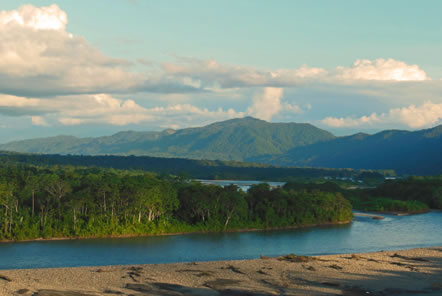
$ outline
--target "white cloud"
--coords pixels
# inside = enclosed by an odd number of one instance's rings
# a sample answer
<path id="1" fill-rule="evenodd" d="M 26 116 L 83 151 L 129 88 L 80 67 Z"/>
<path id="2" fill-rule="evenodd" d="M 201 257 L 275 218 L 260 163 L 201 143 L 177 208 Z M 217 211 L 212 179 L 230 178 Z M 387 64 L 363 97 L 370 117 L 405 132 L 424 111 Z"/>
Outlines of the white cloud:
<path id="1" fill-rule="evenodd" d="M 25 5 L 17 10 L 0 12 L 0 92 L 9 94 L 31 96 L 102 92 L 103 90 L 112 91 L 125 90 L 136 87 L 143 83 L 143 77 L 138 74 L 127 71 L 128 61 L 107 57 L 82 38 L 66 32 L 67 16 L 56 4 L 46 7 L 37 8 L 31 5 Z"/>
<path id="2" fill-rule="evenodd" d="M 44 117 L 49 114 L 54 114 L 59 118 L 59 122 L 69 125 L 74 124 L 97 122 L 107 123 L 115 125 L 122 125 L 140 122 L 149 118 L 145 113 L 145 109 L 138 105 L 132 100 L 121 100 L 105 94 L 99 94 L 95 95 L 83 95 L 56 97 L 51 99 L 29 98 L 20 97 L 5 95 L 0 95 L 0 113 L 11 116 L 32 116 L 32 123 L 35 125 L 48 125 Z"/>
<path id="3" fill-rule="evenodd" d="M 42 126 L 48 126 L 48 124 L 44 118 L 40 116 L 31 116 L 31 120 L 33 125 Z"/>
<path id="4" fill-rule="evenodd" d="M 221 121 L 234 118 L 244 117 L 245 113 L 236 111 L 232 108 L 225 110 L 221 108 L 218 108 L 214 110 L 210 110 L 207 108 L 201 108 L 188 104 L 178 104 L 176 105 L 172 105 L 165 107 L 158 107 L 147 109 L 148 114 L 152 116 L 154 122 L 158 124 L 162 127 L 167 127 L 175 129 L 193 126 L 200 126 L 218 121 Z"/>
<path id="5" fill-rule="evenodd" d="M 293 87 L 322 84 L 327 85 L 356 85 L 369 83 L 372 85 L 377 82 L 389 82 L 422 81 L 431 80 L 423 70 L 417 65 L 410 65 L 402 61 L 391 59 L 381 59 L 371 60 L 359 59 L 350 67 L 339 66 L 334 69 L 328 70 L 321 68 L 309 67 L 305 65 L 296 69 L 286 69 L 260 70 L 252 67 L 221 64 L 214 59 L 206 60 L 187 58 L 177 58 L 176 63 L 163 63 L 163 69 L 166 75 L 171 79 L 180 80 L 198 88 L 210 89 L 215 88 L 273 87 Z"/>
<path id="6" fill-rule="evenodd" d="M 67 14 L 59 8 L 55 3 L 52 6 L 37 8 L 31 5 L 24 5 L 17 10 L 7 11 L 0 11 L 0 27 L 10 29 L 16 26 L 34 29 L 35 30 L 51 30 L 62 31 L 65 29 L 67 22 Z"/>
<path id="7" fill-rule="evenodd" d="M 283 102 L 281 105 L 281 112 L 296 114 L 301 114 L 305 112 L 300 106 L 291 104 L 286 102 Z M 311 105 L 307 105 L 305 109 L 307 110 L 311 109 Z"/>
<path id="8" fill-rule="evenodd" d="M 383 126 L 389 124 L 394 124 L 417 128 L 437 123 L 440 119 L 442 80 L 432 80 L 419 66 L 392 59 L 356 60 L 352 66 L 327 69 L 304 66 L 292 69 L 259 69 L 254 67 L 223 64 L 215 60 L 180 58 L 171 63 L 164 63 L 160 68 L 154 61 L 137 59 L 144 67 L 133 67 L 129 61 L 107 56 L 84 39 L 67 32 L 68 16 L 61 8 L 55 4 L 45 7 L 26 5 L 12 11 L 0 11 L 0 113 L 11 116 L 28 116 L 34 125 L 73 125 L 102 123 L 114 125 L 124 125 L 148 122 L 171 127 L 197 125 L 247 115 L 269 120 L 279 115 L 292 119 L 292 114 L 301 114 L 312 107 L 308 103 L 321 104 L 320 98 L 313 102 L 308 97 L 296 99 L 301 105 L 291 104 L 288 99 L 290 90 L 309 89 L 341 97 L 354 106 L 357 100 L 372 100 L 374 104 L 388 102 L 388 106 L 409 106 L 400 108 L 393 108 L 385 113 L 375 113 L 357 118 L 353 117 L 328 117 L 323 120 L 324 124 L 335 127 Z M 247 103 L 259 87 L 264 93 L 253 96 L 251 104 Z M 199 97 L 187 94 L 199 90 Z M 155 92 L 149 98 L 144 92 Z M 123 94 L 132 99 L 119 99 Z M 161 96 L 156 93 L 175 94 Z M 212 107 L 203 109 L 200 104 Z M 143 105 L 162 107 L 148 108 Z M 218 108 L 221 104 L 225 109 Z M 426 100 L 431 102 L 422 104 Z"/>
<path id="9" fill-rule="evenodd" d="M 324 69 L 320 68 L 309 67 L 306 65 L 304 65 L 298 69 L 279 69 L 269 73 L 275 80 L 279 79 L 281 84 L 289 84 L 300 80 L 306 78 L 321 78 L 326 76 L 328 72 Z"/>
<path id="10" fill-rule="evenodd" d="M 222 64 L 213 59 L 209 60 L 179 58 L 173 63 L 164 63 L 160 69 L 156 68 L 156 64 L 139 58 L 138 62 L 146 65 L 143 73 L 132 71 L 132 62 L 107 56 L 89 44 L 85 39 L 67 32 L 68 16 L 61 8 L 54 4 L 46 7 L 37 7 L 30 5 L 25 5 L 15 10 L 0 12 L 0 93 L 26 97 L 45 97 L 81 94 L 153 92 L 172 93 L 182 93 L 198 91 L 214 92 L 223 89 L 229 89 L 255 87 L 297 87 L 301 85 L 326 84 L 355 83 L 362 80 L 381 80 L 385 81 L 422 80 L 429 79 L 424 71 L 416 65 L 411 65 L 391 59 L 357 60 L 351 68 L 339 67 L 328 71 L 322 68 L 304 66 L 294 69 L 279 69 L 261 70 L 254 67 Z"/>
<path id="11" fill-rule="evenodd" d="M 267 87 L 262 94 L 257 95 L 253 98 L 252 105 L 248 108 L 247 113 L 255 117 L 265 120 L 270 120 L 273 116 L 281 111 L 281 99 L 283 95 L 283 88 L 275 88 Z"/>
<path id="12" fill-rule="evenodd" d="M 237 112 L 232 108 L 225 110 L 221 108 L 210 110 L 206 108 L 201 108 L 188 104 L 177 104 L 164 107 L 144 108 L 131 99 L 122 100 L 106 94 L 97 94 L 95 95 L 80 95 L 59 97 L 52 99 L 27 98 L 4 95 L 0 95 L 0 113 L 11 116 L 31 116 L 32 124 L 37 125 L 49 125 L 49 120 L 53 119 L 60 124 L 65 125 L 102 124 L 118 125 L 139 124 L 145 122 L 154 123 L 158 126 L 192 126 L 210 122 L 245 116 L 243 112 Z"/>
<path id="13" fill-rule="evenodd" d="M 124 125 L 138 123 L 151 120 L 151 117 L 146 112 L 145 108 L 141 107 L 132 100 L 121 100 L 106 94 L 97 94 L 70 98 L 69 102 L 64 105 L 60 106 L 60 116 L 58 120 L 61 123 L 65 125 L 75 125 L 89 123 L 105 123 L 113 125 Z"/>
<path id="14" fill-rule="evenodd" d="M 270 87 L 294 86 L 302 82 L 307 79 L 311 79 L 324 76 L 328 71 L 320 68 L 311 68 L 305 65 L 298 69 L 280 69 L 272 71 L 263 71 L 252 67 L 229 65 L 223 65 L 214 60 L 205 60 L 186 58 L 178 58 L 177 63 L 163 63 L 163 69 L 169 77 L 181 78 L 185 77 L 207 88 L 216 87 L 226 88 L 245 87 L 259 86 Z"/>
<path id="15" fill-rule="evenodd" d="M 247 114 L 254 117 L 268 121 L 269 121 L 276 115 L 281 113 L 285 113 L 286 115 L 301 114 L 305 112 L 305 110 L 310 110 L 312 105 L 306 105 L 304 109 L 297 105 L 290 104 L 289 102 L 282 101 L 284 91 L 283 88 L 278 88 L 268 87 L 264 88 L 262 93 L 256 94 L 253 98 L 250 106 L 247 110 Z"/>
<path id="16" fill-rule="evenodd" d="M 337 67 L 337 78 L 345 80 L 371 80 L 394 81 L 418 81 L 429 80 L 429 78 L 424 71 L 420 69 L 418 65 L 409 65 L 403 62 L 392 59 L 384 59 L 380 58 L 373 61 L 363 59 L 359 59 L 349 68 L 341 67 L 343 66 Z"/>
<path id="17" fill-rule="evenodd" d="M 412 105 L 405 107 L 391 109 L 386 113 L 382 113 L 378 115 L 375 112 L 368 116 L 363 116 L 359 118 L 347 117 L 342 117 L 338 118 L 334 117 L 327 117 L 320 122 L 328 126 L 337 128 L 350 127 L 384 126 L 388 126 L 390 125 L 395 126 L 400 125 L 415 129 L 420 128 L 429 127 L 440 123 L 442 119 L 442 104 L 427 102 L 419 106 Z"/>
<path id="18" fill-rule="evenodd" d="M 339 128 L 346 127 L 357 127 L 363 125 L 372 125 L 375 123 L 381 122 L 376 113 L 372 113 L 371 115 L 367 116 L 363 116 L 359 118 L 345 117 L 336 118 L 334 117 L 328 117 L 322 120 L 322 123 L 327 125 L 331 127 Z"/>
<path id="19" fill-rule="evenodd" d="M 434 104 L 430 102 L 427 102 L 420 106 L 411 105 L 407 107 L 391 109 L 388 116 L 392 119 L 395 119 L 404 124 L 412 128 L 419 128 L 429 126 L 436 124 L 440 122 L 442 118 L 442 104 Z"/>
<path id="20" fill-rule="evenodd" d="M 207 120 L 223 120 L 238 117 L 243 117 L 244 113 L 234 111 L 233 109 L 224 110 L 221 108 L 214 110 L 210 110 L 206 108 L 201 108 L 188 104 L 179 104 L 163 107 L 145 108 L 137 104 L 132 100 L 122 100 L 106 95 L 102 94 L 93 96 L 86 101 L 84 98 L 82 103 L 75 108 L 69 109 L 63 108 L 60 114 L 59 122 L 65 125 L 76 125 L 90 123 L 106 123 L 114 125 L 122 125 L 135 124 L 145 122 L 153 122 L 158 125 L 167 126 L 176 126 L 179 122 L 185 126 L 190 124 Z"/>
<path id="21" fill-rule="evenodd" d="M 385 81 L 420 81 L 429 79 L 425 72 L 416 65 L 411 65 L 392 59 L 358 60 L 350 67 L 339 67 L 330 70 L 305 66 L 293 69 L 279 69 L 261 70 L 254 67 L 222 64 L 213 59 L 209 60 L 179 58 L 173 63 L 164 63 L 161 69 L 157 69 L 155 63 L 138 58 L 138 62 L 147 65 L 143 73 L 133 71 L 132 62 L 107 56 L 92 46 L 85 39 L 67 32 L 68 16 L 61 8 L 54 4 L 46 7 L 37 7 L 30 5 L 25 5 L 15 10 L 0 12 L 0 93 L 28 97 L 45 97 L 81 94 L 153 92 L 182 93 L 196 91 L 204 91 L 213 92 L 224 88 L 228 89 L 254 87 L 296 87 L 302 85 L 319 83 L 336 84 L 351 82 L 380 80 Z"/>
<path id="22" fill-rule="evenodd" d="M 66 13 L 55 4 L 48 7 L 35 7 L 31 5 L 25 5 L 16 10 L 8 11 L 0 11 L 0 93 L 20 96 L 35 97 L 42 97 L 77 94 L 114 93 L 126 93 L 142 91 L 161 92 L 185 92 L 194 91 L 195 87 L 184 79 L 170 79 L 164 76 L 162 72 L 142 73 L 131 71 L 132 63 L 126 60 L 109 57 L 92 46 L 82 37 L 73 35 L 65 30 L 68 19 Z"/>
<path id="23" fill-rule="evenodd" d="M 42 104 L 42 99 L 28 98 L 0 94 L 0 113 L 11 116 L 32 115 L 38 115 L 50 113 L 53 109 L 52 101 L 47 104 Z"/>

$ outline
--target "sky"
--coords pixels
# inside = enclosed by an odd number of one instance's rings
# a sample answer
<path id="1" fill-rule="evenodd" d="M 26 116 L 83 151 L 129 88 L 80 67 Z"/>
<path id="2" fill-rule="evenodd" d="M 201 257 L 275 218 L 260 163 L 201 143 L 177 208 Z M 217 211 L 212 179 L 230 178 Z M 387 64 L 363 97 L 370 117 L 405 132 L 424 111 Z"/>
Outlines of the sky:
<path id="1" fill-rule="evenodd" d="M 418 130 L 442 124 L 442 1 L 361 1 L 357 0 L 323 1 L 255 1 L 187 1 L 113 0 L 39 1 L 1 0 L 0 5 L 0 142 L 64 134 L 84 137 L 108 135 L 125 130 L 146 131 L 199 126 L 233 118 L 251 116 L 272 122 L 307 122 L 338 135 L 347 135 L 358 132 L 374 133 L 386 129 Z"/>

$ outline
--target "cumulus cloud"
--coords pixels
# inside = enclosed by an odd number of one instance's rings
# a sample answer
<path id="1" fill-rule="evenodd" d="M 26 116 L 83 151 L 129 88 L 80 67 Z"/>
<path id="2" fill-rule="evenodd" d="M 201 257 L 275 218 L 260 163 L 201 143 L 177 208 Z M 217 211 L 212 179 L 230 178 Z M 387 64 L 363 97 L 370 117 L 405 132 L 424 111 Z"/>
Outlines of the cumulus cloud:
<path id="1" fill-rule="evenodd" d="M 310 83 L 339 83 L 339 81 L 384 80 L 426 80 L 428 75 L 416 65 L 411 65 L 391 59 L 380 59 L 373 61 L 357 60 L 352 67 L 327 70 L 320 68 L 304 66 L 294 69 L 279 69 L 261 70 L 254 67 L 222 64 L 213 59 L 209 60 L 186 58 L 177 58 L 176 62 L 163 64 L 158 70 L 156 64 L 139 58 L 138 63 L 144 64 L 143 72 L 133 71 L 132 63 L 126 60 L 107 56 L 92 46 L 82 36 L 76 36 L 66 31 L 68 16 L 61 8 L 54 4 L 46 7 L 37 7 L 30 5 L 25 5 L 15 10 L 0 12 L 0 93 L 28 97 L 44 97 L 81 94 L 153 92 L 168 93 L 182 93 L 200 91 L 212 92 L 220 89 L 256 87 L 294 87 Z"/>
<path id="2" fill-rule="evenodd" d="M 8 11 L 0 11 L 0 93 L 31 97 L 43 97 L 76 94 L 115 93 L 126 93 L 142 91 L 161 92 L 184 92 L 195 91 L 194 87 L 179 79 L 169 79 L 160 72 L 142 73 L 131 71 L 132 63 L 126 60 L 109 57 L 92 46 L 82 36 L 76 36 L 66 31 L 68 20 L 67 14 L 55 4 L 47 7 L 35 7 L 31 5 L 25 5 L 16 10 Z"/>
<path id="3" fill-rule="evenodd" d="M 59 31 L 65 29 L 67 22 L 67 14 L 59 8 L 55 3 L 52 6 L 37 8 L 31 5 L 24 5 L 19 10 L 5 11 L 0 11 L 0 25 L 4 28 L 11 28 L 18 26 L 38 30 L 54 30 Z"/>
<path id="4" fill-rule="evenodd" d="M 393 81 L 420 81 L 429 80 L 429 78 L 424 71 L 420 69 L 418 65 L 409 65 L 404 62 L 391 59 L 384 59 L 380 58 L 373 61 L 364 59 L 358 59 L 349 69 L 341 66 L 336 68 L 337 78 L 347 80 L 370 80 Z"/>
<path id="5" fill-rule="evenodd" d="M 101 122 L 116 125 L 123 125 L 138 122 L 147 118 L 143 108 L 135 103 L 133 100 L 121 100 L 105 94 L 97 94 L 95 95 L 81 95 L 57 97 L 52 99 L 30 98 L 19 97 L 7 95 L 0 95 L 0 113 L 9 116 L 32 116 L 32 123 L 35 125 L 48 125 L 43 116 L 54 114 L 59 117 L 59 121 L 63 124 L 78 124 L 88 122 Z"/>
<path id="6" fill-rule="evenodd" d="M 309 67 L 305 65 L 296 69 L 287 69 L 261 70 L 251 67 L 219 64 L 215 59 L 207 60 L 184 58 L 178 58 L 176 63 L 163 63 L 163 70 L 167 76 L 181 79 L 185 78 L 200 87 L 236 88 L 241 87 L 294 87 L 307 84 L 316 83 L 333 84 L 352 83 L 356 84 L 365 81 L 421 81 L 430 80 L 426 73 L 416 65 L 409 65 L 404 62 L 392 59 L 383 59 L 369 60 L 359 59 L 350 67 L 339 66 L 334 69 L 328 70 L 321 68 Z"/>
<path id="7" fill-rule="evenodd" d="M 105 123 L 113 125 L 124 125 L 138 123 L 151 120 L 151 118 L 144 108 L 129 99 L 125 100 L 118 99 L 106 94 L 99 94 L 95 95 L 89 95 L 72 98 L 66 102 L 64 106 L 59 106 L 60 112 L 58 121 L 64 125 L 75 125 L 89 123 Z"/>
<path id="8" fill-rule="evenodd" d="M 55 4 L 48 7 L 42 7 L 38 8 L 31 5 L 22 6 L 17 10 L 0 12 L 0 92 L 9 94 L 31 96 L 68 94 L 75 93 L 93 93 L 97 92 L 129 89 L 143 83 L 143 78 L 137 74 L 129 72 L 124 69 L 130 64 L 126 61 L 107 57 L 82 38 L 66 32 L 65 28 L 68 21 L 66 13 Z"/>
<path id="9" fill-rule="evenodd" d="M 307 110 L 311 110 L 311 105 L 307 104 L 305 108 L 282 101 L 284 90 L 281 88 L 266 87 L 268 88 L 264 88 L 263 92 L 255 95 L 252 100 L 250 107 L 248 107 L 247 112 L 248 115 L 261 119 L 269 121 L 276 115 L 281 113 L 285 113 L 286 115 L 301 114 Z"/>
<path id="10" fill-rule="evenodd" d="M 251 115 L 258 118 L 269 121 L 273 116 L 281 111 L 281 99 L 283 95 L 283 88 L 275 88 L 267 87 L 262 94 L 257 95 L 253 98 L 252 105 L 248 108 L 247 112 Z"/>
<path id="11" fill-rule="evenodd" d="M 363 116 L 359 118 L 345 117 L 335 118 L 337 117 L 326 117 L 326 118 L 322 120 L 322 123 L 327 125 L 331 127 L 339 128 L 346 127 L 357 127 L 363 125 L 372 125 L 376 123 L 380 122 L 380 119 L 375 112 L 370 115 L 368 116 Z"/>
<path id="12" fill-rule="evenodd" d="M 279 69 L 261 70 L 254 67 L 222 64 L 213 59 L 209 60 L 186 58 L 177 58 L 176 62 L 163 64 L 159 70 L 155 64 L 138 58 L 138 62 L 146 65 L 145 72 L 136 72 L 129 61 L 106 56 L 80 36 L 76 36 L 66 31 L 68 16 L 61 8 L 55 4 L 45 7 L 37 7 L 30 5 L 25 5 L 15 10 L 0 12 L 0 93 L 28 97 L 43 97 L 82 94 L 152 92 L 177 93 L 200 91 L 212 91 L 224 88 L 269 87 L 294 87 L 310 83 L 339 83 L 343 81 L 379 80 L 386 81 L 418 81 L 430 79 L 417 65 L 411 65 L 392 59 L 358 60 L 350 67 L 339 67 L 329 70 L 313 67 L 304 66 L 294 69 Z"/>
<path id="13" fill-rule="evenodd" d="M 0 114 L 12 116 L 31 115 L 38 115 L 51 113 L 53 109 L 52 101 L 48 104 L 42 104 L 42 100 L 33 98 L 27 98 L 0 94 Z"/>
<path id="14" fill-rule="evenodd" d="M 269 120 L 278 115 L 284 115 L 301 114 L 310 108 L 308 98 L 304 98 L 302 107 L 291 104 L 283 96 L 286 87 L 286 98 L 291 89 L 310 88 L 328 93 L 332 91 L 346 95 L 375 98 L 380 101 L 388 98 L 390 105 L 410 106 L 399 108 L 394 108 L 385 113 L 368 115 L 357 118 L 351 117 L 328 117 L 323 120 L 324 124 L 335 127 L 379 126 L 393 122 L 415 128 L 440 122 L 440 109 L 442 81 L 437 79 L 433 80 L 419 66 L 392 59 L 358 60 L 348 67 L 341 66 L 330 69 L 305 66 L 292 69 L 259 69 L 255 67 L 223 64 L 215 60 L 180 58 L 160 66 L 153 61 L 142 59 L 137 60 L 137 67 L 127 60 L 107 56 L 80 36 L 75 36 L 67 31 L 68 16 L 61 8 L 54 4 L 45 8 L 26 5 L 12 11 L 0 11 L 0 114 L 11 116 L 28 116 L 34 125 L 42 126 L 55 124 L 70 125 L 101 123 L 116 125 L 138 124 L 148 122 L 170 127 L 195 125 L 247 115 Z M 192 96 L 189 100 L 162 101 L 156 98 L 158 105 L 150 102 L 149 106 L 161 106 L 150 108 L 143 107 L 143 102 L 149 101 L 142 92 L 162 93 L 183 95 L 196 91 L 200 92 L 199 99 Z M 239 106 L 246 112 L 217 108 L 221 99 L 226 107 L 227 98 L 235 106 Z M 210 97 L 209 109 L 199 107 L 203 96 L 205 101 Z M 263 92 L 255 95 L 249 105 L 250 94 L 262 88 Z M 118 99 L 123 95 L 136 99 Z M 422 98 L 431 101 L 422 105 Z"/>
<path id="15" fill-rule="evenodd" d="M 404 124 L 412 128 L 419 128 L 436 124 L 441 122 L 442 116 L 442 104 L 436 104 L 429 102 L 427 102 L 420 106 L 411 105 L 407 107 L 390 109 L 389 116 L 391 119 L 395 119 Z"/>
<path id="16" fill-rule="evenodd" d="M 264 71 L 252 67 L 231 65 L 225 65 L 218 63 L 215 59 L 205 60 L 186 58 L 178 58 L 177 63 L 163 63 L 163 71 L 170 77 L 176 77 L 181 78 L 185 77 L 205 87 L 214 87 L 229 88 L 242 87 L 267 86 L 271 87 L 294 86 L 306 79 L 311 79 L 323 76 L 328 72 L 320 68 L 311 68 L 307 66 L 303 66 L 298 69 L 283 69 Z"/>
<path id="17" fill-rule="evenodd" d="M 47 118 L 55 119 L 55 123 L 66 125 L 97 124 L 124 125 L 133 124 L 137 124 L 145 122 L 154 123 L 160 126 L 179 126 L 179 123 L 184 126 L 193 125 L 203 122 L 212 122 L 215 120 L 223 120 L 232 118 L 243 117 L 244 113 L 229 109 L 225 110 L 221 108 L 210 110 L 206 108 L 201 108 L 188 104 L 177 104 L 164 107 L 144 108 L 131 99 L 124 100 L 113 97 L 107 94 L 95 94 L 93 95 L 79 95 L 58 97 L 54 99 L 27 98 L 4 95 L 0 95 L 0 113 L 5 115 L 14 116 L 31 116 L 32 124 L 44 126 L 50 124 Z"/>
<path id="18" fill-rule="evenodd" d="M 350 127 L 355 127 L 380 126 L 397 125 L 397 124 L 411 128 L 420 128 L 429 127 L 441 123 L 442 117 L 442 103 L 437 103 L 427 102 L 419 106 L 411 105 L 406 107 L 394 108 L 390 109 L 387 113 L 382 113 L 378 115 L 375 112 L 368 116 L 363 116 L 358 118 L 348 117 L 342 117 L 338 118 L 334 117 L 327 117 L 320 122 L 328 126 L 337 128 Z"/>

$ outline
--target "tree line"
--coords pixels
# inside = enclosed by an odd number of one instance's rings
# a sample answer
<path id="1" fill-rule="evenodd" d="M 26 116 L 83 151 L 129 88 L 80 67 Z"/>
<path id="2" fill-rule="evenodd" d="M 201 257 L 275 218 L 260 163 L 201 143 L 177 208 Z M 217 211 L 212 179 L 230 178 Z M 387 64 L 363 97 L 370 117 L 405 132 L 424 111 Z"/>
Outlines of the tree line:
<path id="1" fill-rule="evenodd" d="M 30 164 L 38 166 L 52 166 L 56 165 L 71 166 L 92 167 L 111 168 L 125 170 L 143 170 L 161 174 L 184 175 L 196 179 L 222 179 L 245 180 L 271 180 L 290 181 L 299 180 L 303 181 L 327 177 L 335 179 L 338 178 L 361 180 L 365 183 L 374 183 L 378 184 L 384 182 L 384 176 L 395 175 L 394 171 L 388 170 L 380 170 L 376 171 L 368 170 L 339 169 L 321 168 L 295 167 L 277 167 L 269 165 L 256 163 L 213 160 L 200 160 L 177 158 L 166 158 L 143 156 L 122 156 L 108 155 L 98 156 L 76 155 L 56 155 L 34 154 L 7 152 L 0 152 L 0 162 L 13 164 L 20 163 L 29 165 Z"/>
<path id="2" fill-rule="evenodd" d="M 354 209 L 366 211 L 389 212 L 396 212 L 419 213 L 428 211 L 430 209 L 442 209 L 442 176 L 414 176 L 404 179 L 388 180 L 373 188 L 368 188 L 346 189 L 333 182 L 317 183 L 290 183 L 285 186 L 298 191 L 319 191 L 335 193 L 341 193 L 345 198 L 351 202 Z"/>
<path id="3" fill-rule="evenodd" d="M 352 220 L 352 209 L 350 203 L 338 192 L 295 190 L 289 186 L 271 189 L 267 184 L 254 185 L 246 194 L 234 185 L 223 187 L 212 185 L 204 185 L 182 177 L 163 174 L 159 175 L 143 171 L 96 168 L 83 168 L 68 166 L 40 166 L 8 163 L 0 165 L 0 239 L 13 239 L 17 240 L 59 237 L 91 237 L 137 235 L 202 231 L 225 231 L 237 229 L 287 227 L 311 224 L 342 222 Z"/>

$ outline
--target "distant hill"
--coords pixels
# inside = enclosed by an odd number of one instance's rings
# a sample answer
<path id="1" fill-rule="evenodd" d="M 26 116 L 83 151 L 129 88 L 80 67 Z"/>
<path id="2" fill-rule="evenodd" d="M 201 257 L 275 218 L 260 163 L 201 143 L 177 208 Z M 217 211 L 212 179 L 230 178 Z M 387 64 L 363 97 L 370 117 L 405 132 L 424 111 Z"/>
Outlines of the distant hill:
<path id="1" fill-rule="evenodd" d="M 215 123 L 202 127 L 177 130 L 168 129 L 161 132 L 138 132 L 130 131 L 117 133 L 111 136 L 92 138 L 79 138 L 68 136 L 60 136 L 12 142 L 0 146 L 0 150 L 29 153 L 87 155 L 130 155 L 213 160 L 230 160 L 263 163 L 282 166 L 340 168 L 393 170 L 401 174 L 437 175 L 442 174 L 442 125 L 430 129 L 415 131 L 388 130 L 372 135 L 361 133 L 344 137 L 336 137 L 329 132 L 309 124 L 289 123 L 271 123 L 253 118 L 247 117 Z"/>
<path id="2" fill-rule="evenodd" d="M 392 130 L 384 131 L 371 135 L 360 133 L 350 136 L 337 138 L 329 141 L 314 144 L 304 147 L 297 147 L 281 155 L 270 155 L 253 158 L 249 160 L 277 165 L 338 168 L 369 169 L 394 169 L 397 173 L 404 174 L 437 175 L 442 174 L 442 124 L 434 128 L 412 132 L 408 131 Z"/>
<path id="3" fill-rule="evenodd" d="M 379 178 L 390 175 L 390 171 L 372 171 L 345 169 L 301 168 L 277 167 L 263 164 L 249 163 L 230 161 L 208 160 L 197 160 L 177 158 L 164 158 L 144 156 L 116 156 L 112 155 L 100 156 L 64 155 L 36 154 L 9 152 L 0 151 L 0 165 L 23 165 L 21 164 L 49 167 L 56 165 L 65 166 L 94 167 L 133 170 L 140 170 L 152 172 L 159 174 L 169 174 L 200 179 L 216 179 L 223 180 L 227 179 L 240 180 L 266 180 L 293 181 L 317 179 L 326 177 L 329 178 L 363 179 L 367 174 Z"/>
<path id="4" fill-rule="evenodd" d="M 177 157 L 199 159 L 235 160 L 240 161 L 266 154 L 278 155 L 286 152 L 294 148 L 336 138 L 331 133 L 308 124 L 288 123 L 271 123 L 250 117 L 240 119 L 234 119 L 212 124 L 202 127 L 177 130 L 168 129 L 161 132 L 135 132 L 131 131 L 118 133 L 111 136 L 94 138 L 79 138 L 68 136 L 60 136 L 12 142 L 0 146 L 0 150 L 50 154 L 101 155 L 105 154 L 122 155 L 142 155 L 162 157 Z"/>

